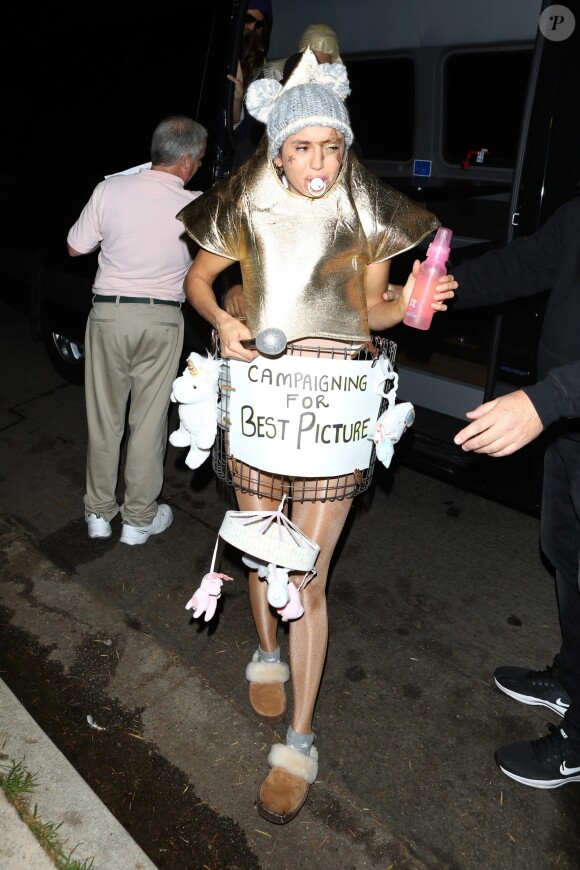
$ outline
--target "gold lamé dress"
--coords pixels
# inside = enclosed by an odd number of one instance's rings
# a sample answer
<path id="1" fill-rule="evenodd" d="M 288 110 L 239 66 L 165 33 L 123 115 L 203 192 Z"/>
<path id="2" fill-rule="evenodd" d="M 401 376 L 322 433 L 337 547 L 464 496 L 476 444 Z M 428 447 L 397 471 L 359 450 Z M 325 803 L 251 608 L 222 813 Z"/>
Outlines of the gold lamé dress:
<path id="1" fill-rule="evenodd" d="M 367 265 L 386 260 L 415 246 L 441 224 L 436 216 L 393 188 L 386 185 L 361 165 L 352 151 L 348 151 L 336 182 L 321 197 L 311 198 L 290 192 L 279 178 L 269 155 L 266 135 L 253 156 L 230 177 L 218 183 L 178 213 L 189 235 L 204 249 L 241 264 L 246 324 L 254 336 L 267 327 L 279 327 L 285 334 L 289 343 L 310 337 L 362 344 L 370 340 L 365 285 Z M 235 480 L 228 481 L 239 488 L 276 498 L 283 494 L 296 498 L 296 478 L 292 478 L 293 487 L 282 479 L 281 488 L 272 493 L 251 482 L 255 477 L 248 468 L 247 479 L 234 459 Z M 344 498 L 362 491 L 361 481 L 352 486 L 352 480 L 339 488 Z M 225 463 L 213 460 L 218 476 L 228 479 Z M 364 489 L 369 485 L 372 464 L 366 476 Z M 307 500 L 318 496 L 305 496 L 302 487 L 302 499 Z"/>
<path id="2" fill-rule="evenodd" d="M 321 197 L 311 198 L 293 193 L 282 184 L 267 153 L 267 141 L 265 136 L 253 157 L 228 179 L 222 181 L 181 210 L 178 215 L 189 234 L 202 248 L 240 263 L 243 282 L 246 323 L 254 336 L 267 327 L 281 327 L 289 342 L 308 336 L 360 341 L 369 339 L 365 284 L 367 264 L 380 262 L 413 247 L 441 224 L 435 216 L 401 193 L 386 185 L 364 168 L 349 149 L 336 183 Z"/>

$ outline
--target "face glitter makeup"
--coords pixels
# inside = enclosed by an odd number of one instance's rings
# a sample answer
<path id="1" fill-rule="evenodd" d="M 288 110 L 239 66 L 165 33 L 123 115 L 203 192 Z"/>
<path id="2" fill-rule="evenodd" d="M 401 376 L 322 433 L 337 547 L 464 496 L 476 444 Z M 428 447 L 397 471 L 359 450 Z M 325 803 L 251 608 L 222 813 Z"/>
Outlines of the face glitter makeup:
<path id="1" fill-rule="evenodd" d="M 310 180 L 308 184 L 308 191 L 313 195 L 318 195 L 324 193 L 326 189 L 326 182 L 322 178 L 316 177 Z"/>

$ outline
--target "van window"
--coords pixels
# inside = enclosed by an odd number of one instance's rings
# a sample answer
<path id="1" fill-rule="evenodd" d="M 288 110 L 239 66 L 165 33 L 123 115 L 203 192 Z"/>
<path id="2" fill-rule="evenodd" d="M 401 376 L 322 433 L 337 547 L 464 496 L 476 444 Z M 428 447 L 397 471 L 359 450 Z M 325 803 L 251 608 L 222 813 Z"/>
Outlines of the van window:
<path id="1" fill-rule="evenodd" d="M 408 56 L 384 58 L 349 58 L 345 60 L 349 76 L 351 92 L 347 100 L 353 129 L 365 159 L 406 161 L 412 158 L 414 133 L 415 77 L 414 60 Z"/>
<path id="2" fill-rule="evenodd" d="M 532 48 L 500 51 L 479 51 L 451 53 L 444 63 L 443 159 L 450 164 L 461 165 L 469 151 L 489 150 L 483 165 L 510 169 L 514 166 L 532 54 Z M 472 155 L 470 165 L 476 161 Z"/>

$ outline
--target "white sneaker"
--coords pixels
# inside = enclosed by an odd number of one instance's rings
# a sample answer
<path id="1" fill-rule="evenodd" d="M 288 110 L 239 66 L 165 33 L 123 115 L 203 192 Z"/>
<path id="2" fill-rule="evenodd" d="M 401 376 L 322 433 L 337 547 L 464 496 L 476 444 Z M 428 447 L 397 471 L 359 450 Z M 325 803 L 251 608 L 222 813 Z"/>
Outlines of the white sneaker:
<path id="1" fill-rule="evenodd" d="M 121 542 L 129 545 L 137 545 L 145 543 L 151 535 L 161 533 L 167 529 L 172 524 L 173 516 L 170 506 L 165 504 L 158 505 L 156 516 L 149 525 L 141 528 L 135 527 L 127 523 L 123 523 L 122 533 L 120 539 Z"/>
<path id="2" fill-rule="evenodd" d="M 102 539 L 109 538 L 112 533 L 111 524 L 98 514 L 92 513 L 85 511 L 85 519 L 88 526 L 88 537 L 94 539 Z"/>

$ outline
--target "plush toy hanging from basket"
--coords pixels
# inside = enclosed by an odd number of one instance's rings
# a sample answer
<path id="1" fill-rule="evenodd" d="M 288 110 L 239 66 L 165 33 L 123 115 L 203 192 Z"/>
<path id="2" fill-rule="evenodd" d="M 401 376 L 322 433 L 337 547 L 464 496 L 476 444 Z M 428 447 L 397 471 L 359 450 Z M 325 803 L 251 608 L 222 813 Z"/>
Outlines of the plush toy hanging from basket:
<path id="1" fill-rule="evenodd" d="M 194 608 L 193 616 L 197 618 L 205 609 L 207 622 L 215 612 L 215 605 L 221 594 L 222 579 L 231 580 L 227 575 L 215 574 L 214 567 L 219 537 L 243 552 L 242 560 L 247 567 L 257 571 L 260 578 L 268 582 L 268 601 L 284 621 L 298 618 L 304 613 L 299 592 L 316 573 L 314 565 L 320 550 L 319 546 L 305 535 L 283 514 L 284 496 L 276 511 L 227 511 L 219 531 L 210 571 L 203 579 L 201 585 L 186 605 L 186 609 Z M 304 572 L 304 577 L 298 588 L 288 577 L 290 571 Z M 215 600 L 210 608 L 204 597 L 212 594 Z"/>
<path id="2" fill-rule="evenodd" d="M 215 613 L 218 599 L 221 597 L 221 589 L 224 580 L 229 581 L 234 580 L 231 576 L 214 571 L 217 549 L 219 538 L 217 539 L 214 550 L 210 572 L 204 575 L 200 585 L 185 606 L 185 609 L 192 609 L 193 618 L 197 618 L 205 613 L 204 621 L 209 621 Z"/>
<path id="3" fill-rule="evenodd" d="M 393 370 L 392 366 L 388 366 L 386 376 L 378 385 L 384 384 L 384 395 L 387 402 L 387 407 L 379 417 L 376 423 L 373 438 L 376 450 L 376 457 L 388 469 L 394 454 L 394 446 L 400 439 L 404 433 L 413 423 L 415 419 L 415 413 L 413 405 L 409 402 L 396 403 L 399 375 Z M 389 383 L 388 390 L 385 384 Z"/>
<path id="4" fill-rule="evenodd" d="M 190 447 L 184 462 L 194 471 L 209 457 L 216 437 L 218 416 L 218 383 L 222 360 L 212 358 L 208 352 L 206 356 L 193 352 L 187 357 L 187 365 L 182 374 L 172 383 L 171 401 L 179 403 L 178 410 L 180 423 L 178 429 L 170 434 L 168 442 L 177 447 Z"/>

